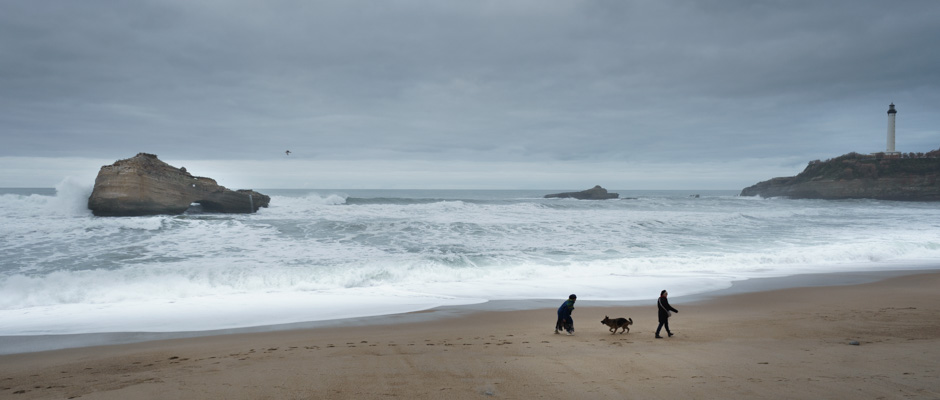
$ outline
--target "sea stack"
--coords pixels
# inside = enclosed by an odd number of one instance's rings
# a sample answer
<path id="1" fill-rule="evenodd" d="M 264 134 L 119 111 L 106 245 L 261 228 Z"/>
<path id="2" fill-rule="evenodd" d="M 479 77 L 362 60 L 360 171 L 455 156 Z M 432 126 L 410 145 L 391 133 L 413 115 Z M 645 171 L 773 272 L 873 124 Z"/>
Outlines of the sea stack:
<path id="1" fill-rule="evenodd" d="M 156 155 L 145 153 L 139 153 L 135 157 L 117 161 L 111 165 L 102 166 L 96 179 L 93 191 L 88 201 L 88 208 L 97 216 L 134 216 L 168 214 L 173 215 L 184 213 L 194 202 L 200 204 L 205 212 L 232 213 L 254 213 L 261 207 L 267 207 L 270 201 L 270 197 L 251 190 L 231 190 L 219 185 L 211 178 L 193 176 L 183 168 L 176 168 L 158 159 Z"/>

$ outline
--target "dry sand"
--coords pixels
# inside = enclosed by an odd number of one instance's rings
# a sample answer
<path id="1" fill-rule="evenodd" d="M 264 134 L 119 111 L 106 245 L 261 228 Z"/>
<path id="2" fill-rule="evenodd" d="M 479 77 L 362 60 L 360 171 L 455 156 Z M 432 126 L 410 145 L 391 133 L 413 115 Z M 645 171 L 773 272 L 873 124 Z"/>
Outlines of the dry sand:
<path id="1" fill-rule="evenodd" d="M 493 398 L 520 399 L 795 398 L 860 399 L 940 398 L 940 272 L 897 277 L 862 285 L 786 289 L 721 297 L 690 304 L 671 299 L 680 312 L 670 320 L 675 337 L 655 340 L 656 317 L 655 298 L 646 307 L 577 307 L 574 312 L 576 335 L 553 335 L 555 309 L 477 313 L 422 322 L 215 336 L 0 356 L 0 399 L 306 399 L 339 398 L 478 399 Z M 599 321 L 605 316 L 634 318 L 631 333 L 612 335 Z"/>

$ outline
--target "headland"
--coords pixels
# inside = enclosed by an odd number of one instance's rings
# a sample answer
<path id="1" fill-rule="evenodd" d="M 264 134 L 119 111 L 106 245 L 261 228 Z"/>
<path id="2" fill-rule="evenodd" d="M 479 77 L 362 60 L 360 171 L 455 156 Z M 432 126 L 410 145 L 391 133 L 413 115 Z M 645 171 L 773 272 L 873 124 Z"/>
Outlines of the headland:
<path id="1" fill-rule="evenodd" d="M 761 182 L 743 189 L 740 196 L 783 197 L 798 199 L 867 199 L 909 201 L 940 201 L 940 149 L 924 153 L 912 153 L 892 155 L 881 153 L 870 155 L 851 153 L 824 161 L 811 161 L 801 173 L 792 177 L 780 177 Z"/>

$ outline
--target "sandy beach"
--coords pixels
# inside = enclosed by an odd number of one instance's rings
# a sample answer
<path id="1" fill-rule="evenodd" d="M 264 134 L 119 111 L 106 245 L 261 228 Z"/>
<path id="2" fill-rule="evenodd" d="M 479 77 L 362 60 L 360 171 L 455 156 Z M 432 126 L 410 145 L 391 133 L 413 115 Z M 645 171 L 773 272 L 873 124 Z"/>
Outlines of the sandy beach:
<path id="1" fill-rule="evenodd" d="M 80 348 L 0 356 L 0 399 L 253 399 L 378 398 L 459 399 L 490 398 L 522 399 L 553 398 L 611 399 L 703 398 L 859 398 L 863 399 L 940 398 L 940 272 L 931 272 L 890 278 L 873 283 L 844 286 L 805 287 L 731 295 L 686 303 L 680 298 L 670 299 L 680 312 L 670 320 L 675 337 L 655 340 L 656 317 L 655 298 L 645 307 L 604 307 L 580 306 L 575 309 L 576 335 L 553 335 L 554 309 L 479 312 L 427 321 L 227 335 Z M 613 335 L 599 322 L 605 316 L 634 318 L 630 333 Z"/>

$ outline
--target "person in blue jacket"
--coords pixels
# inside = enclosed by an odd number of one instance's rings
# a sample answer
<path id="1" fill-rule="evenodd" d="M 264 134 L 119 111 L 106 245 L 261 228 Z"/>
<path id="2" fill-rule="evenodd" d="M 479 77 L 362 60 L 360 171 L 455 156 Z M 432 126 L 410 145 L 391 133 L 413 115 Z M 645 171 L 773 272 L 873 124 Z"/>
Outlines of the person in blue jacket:
<path id="1" fill-rule="evenodd" d="M 554 333 L 559 334 L 561 330 L 566 330 L 568 335 L 574 335 L 573 319 L 571 316 L 577 296 L 575 294 L 571 294 L 568 299 L 558 308 L 557 314 L 558 318 L 557 319 Z"/>

